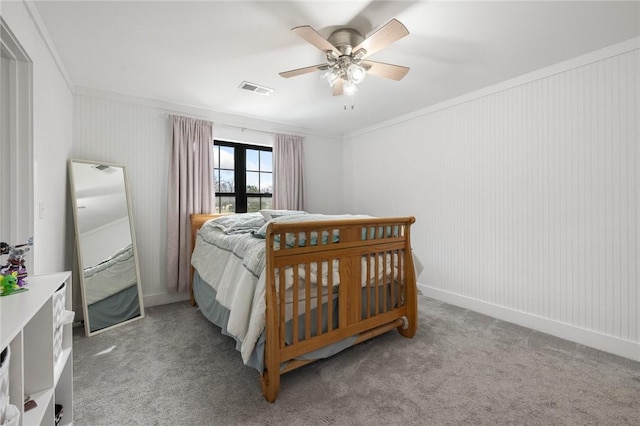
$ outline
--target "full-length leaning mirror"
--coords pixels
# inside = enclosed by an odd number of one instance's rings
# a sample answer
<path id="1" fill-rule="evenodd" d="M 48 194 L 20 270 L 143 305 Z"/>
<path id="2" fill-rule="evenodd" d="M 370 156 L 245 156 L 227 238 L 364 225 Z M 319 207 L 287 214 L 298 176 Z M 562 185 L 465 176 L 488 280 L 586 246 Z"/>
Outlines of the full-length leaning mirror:
<path id="1" fill-rule="evenodd" d="M 115 326 L 144 317 L 144 312 L 135 238 L 125 166 L 79 160 L 69 160 L 69 172 L 76 233 L 76 239 L 85 328 L 87 337 Z"/>

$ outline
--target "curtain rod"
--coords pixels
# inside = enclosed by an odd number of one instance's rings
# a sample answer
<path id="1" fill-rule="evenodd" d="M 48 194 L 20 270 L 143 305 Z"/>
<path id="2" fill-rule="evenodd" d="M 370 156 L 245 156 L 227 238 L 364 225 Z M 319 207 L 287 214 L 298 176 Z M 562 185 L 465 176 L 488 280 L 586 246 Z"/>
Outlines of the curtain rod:
<path id="1" fill-rule="evenodd" d="M 223 123 L 217 123 L 211 120 L 204 118 L 201 119 L 204 120 L 211 121 L 215 127 L 216 126 L 234 128 L 241 129 L 241 131 L 248 131 L 273 135 L 276 133 L 274 132 L 261 130 L 249 128 L 242 126 L 235 125 Z M 168 114 L 168 117 L 178 116 L 180 117 L 184 117 L 183 115 L 173 114 Z"/>
<path id="2" fill-rule="evenodd" d="M 228 124 L 220 123 L 214 123 L 215 126 L 226 127 L 241 129 L 241 131 L 248 131 L 267 134 L 274 135 L 274 132 L 267 131 L 255 129 L 248 128 L 246 127 Z"/>

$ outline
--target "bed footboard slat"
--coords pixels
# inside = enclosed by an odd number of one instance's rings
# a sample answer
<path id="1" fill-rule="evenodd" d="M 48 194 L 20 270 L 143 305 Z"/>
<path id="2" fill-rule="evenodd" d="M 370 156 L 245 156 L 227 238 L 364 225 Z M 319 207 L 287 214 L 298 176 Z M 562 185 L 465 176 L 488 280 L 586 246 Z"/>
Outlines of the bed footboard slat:
<path id="1" fill-rule="evenodd" d="M 316 262 L 317 272 L 317 281 L 320 283 L 315 287 L 316 310 L 316 335 L 321 335 L 323 327 L 322 319 L 322 310 L 321 308 L 323 300 L 323 290 L 324 288 L 322 284 L 323 262 Z M 331 296 L 327 290 L 327 302 L 330 297 Z M 310 310 L 306 311 L 310 313 Z M 308 279 L 311 280 L 311 277 Z M 311 315 L 308 316 L 311 317 Z"/>
<path id="2" fill-rule="evenodd" d="M 293 301 L 292 305 L 293 309 L 293 313 L 292 318 L 298 318 L 299 316 L 298 302 L 299 298 L 298 293 L 299 289 L 297 284 L 292 285 L 293 295 L 292 299 Z M 293 332 L 292 334 L 293 344 L 297 343 L 299 334 L 298 329 L 299 324 L 298 321 L 293 321 Z M 299 272 L 298 268 L 293 268 L 293 283 L 299 283 Z M 304 297 L 308 299 L 307 295 Z"/>

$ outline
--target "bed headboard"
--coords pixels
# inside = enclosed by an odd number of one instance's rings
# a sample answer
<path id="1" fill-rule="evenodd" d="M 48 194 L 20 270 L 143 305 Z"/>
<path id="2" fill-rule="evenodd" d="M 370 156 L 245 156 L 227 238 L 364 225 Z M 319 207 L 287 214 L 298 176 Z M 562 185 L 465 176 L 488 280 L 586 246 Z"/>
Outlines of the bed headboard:
<path id="1" fill-rule="evenodd" d="M 192 253 L 195 247 L 196 236 L 197 232 L 202 226 L 206 221 L 222 216 L 222 214 L 190 214 L 191 226 L 191 249 L 190 253 Z M 192 266 L 190 266 L 190 281 L 189 285 L 190 299 L 192 305 L 195 306 L 196 304 L 195 299 L 193 293 L 193 288 L 194 270 Z M 190 262 L 190 254 L 189 256 L 189 264 Z"/>

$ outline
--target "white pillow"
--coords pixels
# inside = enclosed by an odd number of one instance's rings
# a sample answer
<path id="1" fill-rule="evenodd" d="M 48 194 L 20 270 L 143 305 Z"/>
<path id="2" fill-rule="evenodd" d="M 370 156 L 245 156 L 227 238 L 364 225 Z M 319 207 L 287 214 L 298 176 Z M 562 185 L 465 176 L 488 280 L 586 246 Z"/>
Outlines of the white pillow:
<path id="1" fill-rule="evenodd" d="M 260 210 L 260 212 L 266 221 L 269 221 L 273 219 L 281 216 L 297 214 L 306 214 L 308 213 L 304 211 L 290 210 L 280 210 L 262 209 L 264 210 Z"/>

